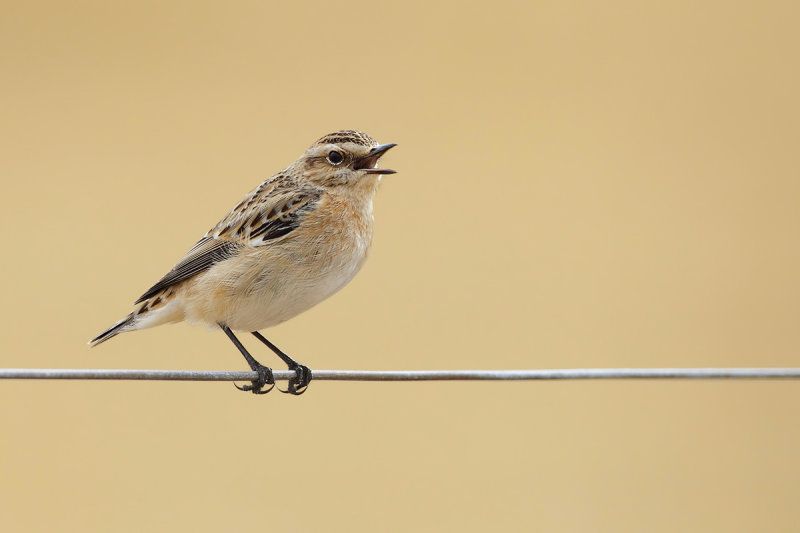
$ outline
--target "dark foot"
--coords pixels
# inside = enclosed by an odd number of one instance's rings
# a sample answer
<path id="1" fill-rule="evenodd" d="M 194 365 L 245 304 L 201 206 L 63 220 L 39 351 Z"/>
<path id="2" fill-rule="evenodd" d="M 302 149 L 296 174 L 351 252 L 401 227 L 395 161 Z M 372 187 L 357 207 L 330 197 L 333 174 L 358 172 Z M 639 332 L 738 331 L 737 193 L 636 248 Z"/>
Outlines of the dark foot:
<path id="1" fill-rule="evenodd" d="M 294 370 L 297 376 L 289 380 L 287 390 L 283 390 L 279 388 L 281 392 L 299 396 L 306 391 L 312 378 L 312 373 L 311 369 L 304 365 L 298 364 L 293 368 L 289 367 L 289 370 Z"/>
<path id="2" fill-rule="evenodd" d="M 251 385 L 238 386 L 235 382 L 234 384 L 237 389 L 244 391 L 250 391 L 255 394 L 261 395 L 269 393 L 275 387 L 275 382 L 272 369 L 259 364 L 257 364 L 257 367 L 253 369 L 258 373 L 258 379 L 251 382 Z M 269 388 L 263 389 L 265 385 L 269 385 Z"/>
<path id="3" fill-rule="evenodd" d="M 252 332 L 253 337 L 254 336 L 267 346 L 287 364 L 289 370 L 295 371 L 296 376 L 288 381 L 288 390 L 283 390 L 279 388 L 281 392 L 299 396 L 306 391 L 312 378 L 312 371 L 306 366 L 298 363 L 292 358 L 286 354 L 257 331 Z"/>
<path id="4" fill-rule="evenodd" d="M 252 392 L 259 395 L 266 394 L 271 391 L 275 384 L 273 373 L 271 369 L 262 365 L 253 358 L 229 328 L 223 324 L 219 324 L 220 327 L 226 334 L 245 358 L 252 370 L 256 371 L 258 375 L 258 379 L 251 382 L 251 385 L 239 386 L 233 383 L 239 390 Z M 268 389 L 264 390 L 264 385 L 271 385 Z"/>

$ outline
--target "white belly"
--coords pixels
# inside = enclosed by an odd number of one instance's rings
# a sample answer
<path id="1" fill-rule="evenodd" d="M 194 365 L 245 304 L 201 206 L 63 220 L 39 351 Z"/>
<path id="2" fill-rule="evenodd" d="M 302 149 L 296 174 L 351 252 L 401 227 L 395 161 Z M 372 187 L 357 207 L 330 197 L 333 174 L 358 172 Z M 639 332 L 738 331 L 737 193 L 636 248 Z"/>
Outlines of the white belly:
<path id="1" fill-rule="evenodd" d="M 346 243 L 339 241 L 298 244 L 289 254 L 284 248 L 279 253 L 257 249 L 241 257 L 225 261 L 198 276 L 195 281 L 181 296 L 186 320 L 214 326 L 220 323 L 240 331 L 255 331 L 279 324 L 316 305 L 343 287 L 357 274 L 366 259 L 372 234 L 357 236 Z"/>
<path id="2" fill-rule="evenodd" d="M 304 276 L 295 277 L 287 272 L 278 284 L 266 284 L 260 289 L 249 292 L 246 296 L 240 297 L 238 302 L 226 314 L 225 323 L 235 330 L 254 331 L 279 324 L 309 309 L 335 293 L 351 281 L 363 265 L 363 261 L 349 263 L 323 273 L 310 279 Z"/>

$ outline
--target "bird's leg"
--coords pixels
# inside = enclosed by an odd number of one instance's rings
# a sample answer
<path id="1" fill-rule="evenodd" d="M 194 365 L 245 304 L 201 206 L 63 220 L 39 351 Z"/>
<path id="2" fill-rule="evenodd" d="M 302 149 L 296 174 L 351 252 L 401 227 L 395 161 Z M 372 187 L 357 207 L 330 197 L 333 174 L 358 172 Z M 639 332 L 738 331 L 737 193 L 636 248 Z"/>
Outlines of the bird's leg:
<path id="1" fill-rule="evenodd" d="M 252 370 L 258 373 L 258 379 L 251 382 L 253 384 L 240 387 L 234 383 L 239 390 L 247 391 L 251 391 L 255 394 L 265 394 L 271 391 L 275 384 L 273 373 L 271 369 L 260 364 L 246 349 L 230 329 L 230 328 L 222 324 L 219 324 L 221 328 L 238 349 L 244 357 Z M 263 387 L 266 385 L 271 385 L 268 389 L 264 390 Z"/>
<path id="2" fill-rule="evenodd" d="M 305 392 L 312 378 L 312 371 L 307 366 L 300 364 L 282 351 L 257 331 L 253 331 L 252 334 L 267 346 L 287 364 L 289 369 L 295 371 L 296 377 L 289 380 L 288 384 L 288 388 L 285 392 L 279 388 L 282 392 L 295 395 L 299 395 Z"/>

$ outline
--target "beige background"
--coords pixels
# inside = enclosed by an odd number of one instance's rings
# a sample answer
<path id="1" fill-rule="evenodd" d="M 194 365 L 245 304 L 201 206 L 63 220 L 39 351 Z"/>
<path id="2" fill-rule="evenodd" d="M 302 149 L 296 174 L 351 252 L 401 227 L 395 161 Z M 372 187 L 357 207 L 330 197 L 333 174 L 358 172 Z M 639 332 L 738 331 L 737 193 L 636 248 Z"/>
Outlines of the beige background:
<path id="1" fill-rule="evenodd" d="M 401 2 L 300 4 L 163 2 L 4 4 L 0 24 L 2 297 L 1 367 L 244 369 L 244 362 L 223 334 L 181 325 L 128 334 L 90 351 L 85 342 L 114 321 L 250 188 L 297 157 L 320 135 L 342 128 L 361 128 L 383 142 L 400 143 L 384 162 L 401 173 L 386 179 L 376 202 L 376 232 L 372 258 L 350 287 L 311 311 L 267 333 L 271 340 L 313 368 L 399 369 L 708 366 L 800 366 L 800 178 L 798 174 L 800 38 L 796 3 L 703 3 L 581 2 L 461 4 Z M 239 529 L 318 531 L 798 531 L 800 383 L 604 382 L 388 384 L 317 382 L 303 398 L 246 395 L 223 383 L 1 382 L 0 387 L 0 513 L 6 531 L 221 531 Z M 262 361 L 278 361 L 247 339 Z"/>

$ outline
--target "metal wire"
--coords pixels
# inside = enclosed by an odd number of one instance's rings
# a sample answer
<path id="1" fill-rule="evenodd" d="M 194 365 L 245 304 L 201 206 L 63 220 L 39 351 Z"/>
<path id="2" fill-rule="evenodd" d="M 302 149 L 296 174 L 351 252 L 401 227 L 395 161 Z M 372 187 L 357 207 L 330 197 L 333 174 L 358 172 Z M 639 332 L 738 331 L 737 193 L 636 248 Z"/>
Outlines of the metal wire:
<path id="1" fill-rule="evenodd" d="M 329 370 L 313 370 L 313 381 L 448 381 L 495 380 L 595 380 L 622 379 L 700 379 L 793 380 L 800 379 L 800 368 L 588 368 L 582 369 L 507 370 L 453 370 L 397 371 Z M 149 370 L 75 369 L 0 369 L 0 379 L 119 380 L 198 381 L 253 381 L 259 377 L 255 371 L 205 371 Z M 295 376 L 295 372 L 287 370 L 274 370 L 275 380 L 287 380 Z"/>

